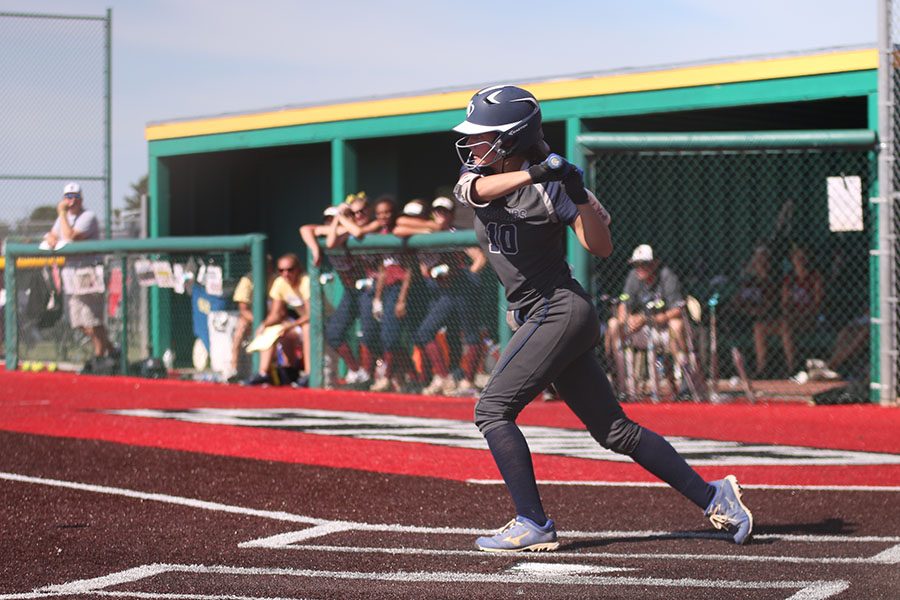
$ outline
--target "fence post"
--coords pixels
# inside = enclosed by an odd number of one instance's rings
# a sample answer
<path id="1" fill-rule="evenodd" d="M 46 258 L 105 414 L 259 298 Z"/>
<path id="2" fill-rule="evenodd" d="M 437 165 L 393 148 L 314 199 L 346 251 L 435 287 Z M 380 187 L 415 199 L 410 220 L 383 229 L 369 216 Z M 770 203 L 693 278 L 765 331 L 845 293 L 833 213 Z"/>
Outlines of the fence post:
<path id="1" fill-rule="evenodd" d="M 252 301 L 253 323 L 253 333 L 258 328 L 265 318 L 266 312 L 266 298 L 268 291 L 267 287 L 268 279 L 266 270 L 265 247 L 265 236 L 258 234 L 252 236 L 250 248 L 252 279 L 254 284 Z M 253 372 L 257 373 L 259 366 L 259 352 L 254 352 L 251 359 Z"/>
<path id="2" fill-rule="evenodd" d="M 10 371 L 15 370 L 18 365 L 17 347 L 18 339 L 17 309 L 16 266 L 16 257 L 8 253 L 5 261 L 4 284 L 7 296 L 5 308 L 5 343 L 6 369 Z"/>

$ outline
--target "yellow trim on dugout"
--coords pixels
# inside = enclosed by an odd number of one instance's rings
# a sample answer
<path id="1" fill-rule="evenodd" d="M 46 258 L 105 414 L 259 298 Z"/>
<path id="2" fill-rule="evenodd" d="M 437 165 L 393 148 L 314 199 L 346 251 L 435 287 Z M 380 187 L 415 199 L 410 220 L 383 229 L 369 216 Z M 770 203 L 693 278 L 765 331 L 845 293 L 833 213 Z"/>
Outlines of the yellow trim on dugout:
<path id="1" fill-rule="evenodd" d="M 678 68 L 669 70 L 642 72 L 526 84 L 522 84 L 540 100 L 548 100 L 658 90 L 874 69 L 878 68 L 878 54 L 875 48 L 831 53 Z M 149 141 L 317 123 L 412 114 L 464 108 L 475 89 L 464 91 L 317 106 L 149 125 L 145 128 L 145 137 Z"/>

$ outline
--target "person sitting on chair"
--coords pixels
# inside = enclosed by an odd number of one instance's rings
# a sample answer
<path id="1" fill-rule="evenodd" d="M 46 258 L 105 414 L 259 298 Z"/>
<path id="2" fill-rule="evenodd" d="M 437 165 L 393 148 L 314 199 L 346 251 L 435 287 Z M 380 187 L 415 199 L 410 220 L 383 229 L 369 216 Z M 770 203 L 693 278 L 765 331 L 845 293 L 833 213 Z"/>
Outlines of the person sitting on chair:
<path id="1" fill-rule="evenodd" d="M 629 261 L 633 268 L 627 275 L 621 300 L 616 309 L 616 315 L 608 321 L 608 330 L 605 345 L 607 354 L 611 356 L 617 336 L 625 344 L 626 338 L 633 347 L 646 348 L 650 333 L 646 325 L 650 324 L 660 331 L 662 344 L 667 345 L 679 364 L 684 362 L 686 355 L 685 331 L 681 308 L 684 298 L 680 282 L 674 272 L 655 258 L 652 247 L 646 243 L 636 247 Z"/>

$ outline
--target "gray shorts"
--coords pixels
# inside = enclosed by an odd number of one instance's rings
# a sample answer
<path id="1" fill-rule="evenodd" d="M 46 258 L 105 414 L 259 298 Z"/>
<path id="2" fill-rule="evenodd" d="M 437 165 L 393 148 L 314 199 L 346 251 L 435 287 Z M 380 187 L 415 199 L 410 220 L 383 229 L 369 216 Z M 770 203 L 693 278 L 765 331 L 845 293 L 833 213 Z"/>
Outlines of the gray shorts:
<path id="1" fill-rule="evenodd" d="M 103 325 L 103 318 L 104 298 L 103 294 L 93 293 L 95 294 L 75 295 L 66 295 L 67 307 L 67 311 L 71 327 L 76 328 L 92 328 Z"/>

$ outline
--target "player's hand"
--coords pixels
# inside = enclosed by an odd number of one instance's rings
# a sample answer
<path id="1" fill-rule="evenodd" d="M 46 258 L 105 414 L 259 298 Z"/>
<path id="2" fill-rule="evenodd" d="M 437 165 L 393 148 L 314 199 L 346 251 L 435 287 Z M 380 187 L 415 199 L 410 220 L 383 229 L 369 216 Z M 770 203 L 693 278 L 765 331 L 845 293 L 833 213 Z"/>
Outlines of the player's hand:
<path id="1" fill-rule="evenodd" d="M 588 195 L 584 185 L 583 172 L 579 167 L 571 164 L 571 169 L 562 181 L 567 194 L 576 205 L 588 204 L 589 200 Z"/>
<path id="2" fill-rule="evenodd" d="M 395 315 L 398 319 L 402 319 L 406 316 L 407 312 L 406 303 L 401 301 L 398 301 L 395 306 Z"/>
<path id="3" fill-rule="evenodd" d="M 564 179 L 569 173 L 573 167 L 573 165 L 557 154 L 550 154 L 543 162 L 529 167 L 528 172 L 532 179 L 533 183 L 542 183 L 550 181 L 559 181 Z"/>
<path id="4" fill-rule="evenodd" d="M 376 298 L 372 302 L 372 315 L 377 321 L 381 321 L 384 311 L 382 299 Z"/>
<path id="5" fill-rule="evenodd" d="M 64 215 L 67 213 L 68 207 L 68 201 L 64 199 L 58 203 L 57 207 L 57 211 L 58 215 Z"/>

